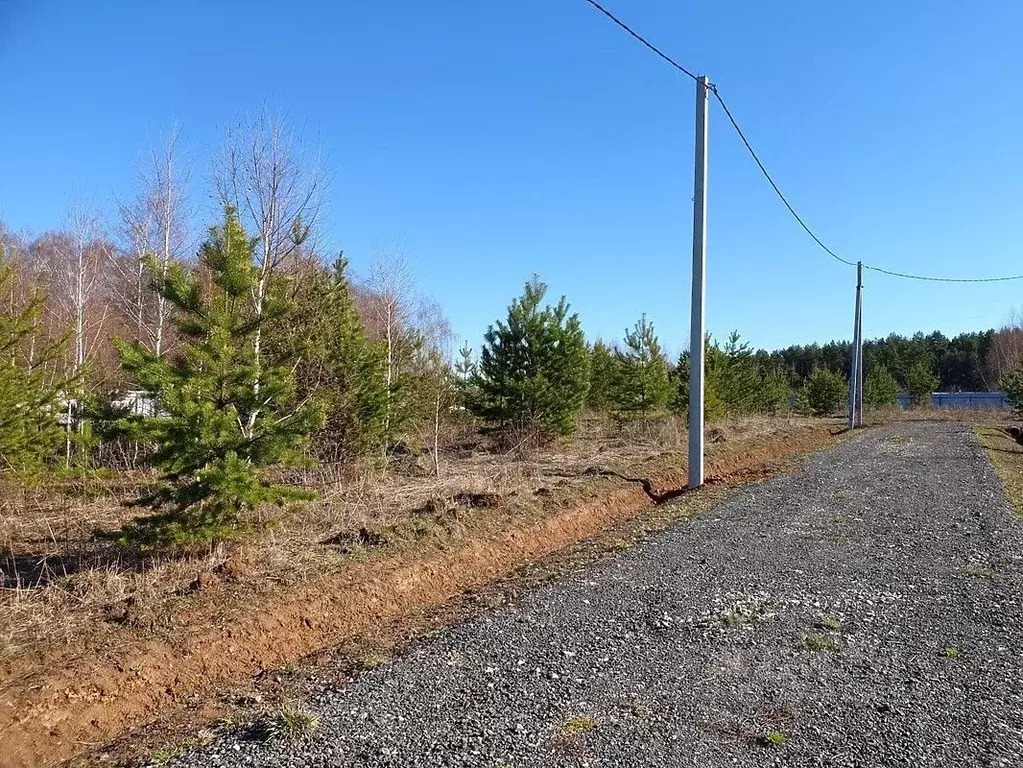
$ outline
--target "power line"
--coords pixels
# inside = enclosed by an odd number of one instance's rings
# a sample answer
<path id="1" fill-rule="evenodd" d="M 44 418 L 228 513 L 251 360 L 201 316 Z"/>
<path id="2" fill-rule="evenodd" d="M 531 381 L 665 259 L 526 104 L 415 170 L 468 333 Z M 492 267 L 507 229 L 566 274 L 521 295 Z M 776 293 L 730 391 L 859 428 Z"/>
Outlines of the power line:
<path id="1" fill-rule="evenodd" d="M 615 24 L 673 67 L 689 77 L 695 81 L 699 78 L 692 72 L 681 65 L 632 29 L 603 6 L 595 0 L 585 0 L 591 5 L 613 22 Z"/>
<path id="2" fill-rule="evenodd" d="M 796 211 L 777 185 L 750 143 L 718 91 L 717 87 L 712 85 L 711 90 L 742 142 L 768 182 L 774 191 L 798 223 L 806 232 L 825 252 L 838 261 L 849 266 L 856 266 L 856 262 L 848 260 L 840 256 L 826 245 L 822 241 L 809 227 Z"/>
<path id="3" fill-rule="evenodd" d="M 716 85 L 711 84 L 710 88 L 738 136 L 771 187 L 796 221 L 815 243 L 830 256 L 842 264 L 849 266 L 858 266 L 856 262 L 841 257 L 824 243 L 805 222 L 784 195 L 759 157 L 721 96 Z M 899 278 L 933 282 L 956 283 L 984 283 L 1023 280 L 1023 275 L 1002 276 L 981 278 L 963 278 L 920 275 L 890 270 L 863 263 L 864 268 L 879 273 Z M 674 60 L 614 15 L 596 0 L 585 0 L 592 6 L 664 61 L 693 80 L 698 80 L 698 76 Z"/>
<path id="4" fill-rule="evenodd" d="M 895 277 L 925 281 L 961 283 L 983 283 L 1013 281 L 1023 279 L 1023 275 L 1003 276 L 980 278 L 954 278 L 930 276 L 918 275 L 899 272 L 864 264 L 865 269 Z"/>
<path id="5" fill-rule="evenodd" d="M 848 266 L 856 266 L 856 263 L 841 257 L 821 241 L 800 216 L 779 188 L 762 162 L 718 91 L 717 87 L 712 85 L 711 90 L 722 108 L 725 114 L 751 156 L 774 191 L 793 217 L 821 249 L 838 261 Z M 899 278 L 934 282 L 957 283 L 980 283 L 1013 281 L 1023 279 L 1023 275 L 1019 275 L 978 278 L 939 277 L 913 274 L 890 270 L 863 263 L 864 269 Z"/>

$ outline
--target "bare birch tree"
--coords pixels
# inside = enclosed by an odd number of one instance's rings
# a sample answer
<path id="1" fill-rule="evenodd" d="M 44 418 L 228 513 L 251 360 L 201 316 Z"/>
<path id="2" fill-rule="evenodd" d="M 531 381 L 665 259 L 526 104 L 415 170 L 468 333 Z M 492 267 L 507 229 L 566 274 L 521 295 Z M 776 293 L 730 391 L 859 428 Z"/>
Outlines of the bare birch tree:
<path id="1" fill-rule="evenodd" d="M 386 394 L 385 434 L 390 442 L 406 439 L 410 430 L 417 431 L 428 417 L 432 421 L 435 468 L 439 473 L 438 445 L 442 411 L 450 393 L 448 370 L 453 336 L 447 319 L 438 303 L 419 295 L 411 266 L 400 251 L 392 250 L 377 256 L 372 263 L 357 295 L 360 311 L 370 336 L 381 343 L 385 362 L 383 373 Z"/>
<path id="2" fill-rule="evenodd" d="M 263 316 L 273 274 L 286 262 L 299 257 L 317 222 L 326 185 L 326 178 L 319 161 L 319 157 L 289 125 L 283 117 L 271 115 L 265 107 L 228 130 L 223 154 L 214 170 L 214 183 L 221 203 L 235 208 L 248 233 L 259 237 L 256 256 L 257 279 L 251 293 L 253 313 L 258 318 Z M 246 435 L 251 435 L 260 411 L 260 407 L 254 407 L 243 428 Z M 261 359 L 262 334 L 257 332 L 253 341 L 257 370 Z M 254 391 L 259 394 L 260 384 L 258 372 Z"/>
<path id="3" fill-rule="evenodd" d="M 76 381 L 76 397 L 67 396 L 67 427 L 66 460 L 69 464 L 72 452 L 72 429 L 76 426 L 81 431 L 82 425 L 75 412 L 76 403 L 84 392 L 86 366 L 90 362 L 102 333 L 108 310 L 108 302 L 97 301 L 104 276 L 104 267 L 110 260 L 110 246 L 103 236 L 102 222 L 94 207 L 78 198 L 70 202 L 63 231 L 50 241 L 51 247 L 48 275 L 52 308 L 71 327 L 71 355 L 67 379 Z"/>
<path id="4" fill-rule="evenodd" d="M 127 244 L 127 257 L 115 256 L 112 261 L 119 275 L 114 291 L 119 309 L 132 329 L 137 340 L 158 357 L 167 352 L 170 307 L 166 299 L 152 288 L 154 281 L 158 283 L 165 279 L 171 264 L 183 258 L 188 238 L 188 205 L 186 191 L 190 173 L 190 167 L 180 159 L 178 150 L 179 130 L 175 125 L 165 144 L 158 149 L 152 149 L 146 161 L 140 161 L 136 170 L 137 194 L 133 200 L 118 204 L 123 235 Z"/>
<path id="5" fill-rule="evenodd" d="M 440 430 L 443 411 L 453 405 L 452 369 L 451 365 L 454 337 L 450 322 L 439 303 L 430 297 L 419 300 L 416 312 L 416 325 L 424 340 L 425 348 L 425 368 L 429 385 L 433 390 L 433 454 L 435 475 L 440 478 Z"/>
<path id="6" fill-rule="evenodd" d="M 364 294 L 368 303 L 372 321 L 369 328 L 371 334 L 381 339 L 384 345 L 386 365 L 384 371 L 387 396 L 385 414 L 385 435 L 390 435 L 393 418 L 393 394 L 398 382 L 398 347 L 404 333 L 410 326 L 415 311 L 414 300 L 415 283 L 410 266 L 402 253 L 390 252 L 376 257 L 371 265 L 365 285 L 368 290 Z"/>
<path id="7" fill-rule="evenodd" d="M 1013 310 L 1002 327 L 994 334 L 985 362 L 984 378 L 986 385 L 993 389 L 997 389 L 1003 377 L 1015 371 L 1020 368 L 1023 355 L 1023 313 Z"/>

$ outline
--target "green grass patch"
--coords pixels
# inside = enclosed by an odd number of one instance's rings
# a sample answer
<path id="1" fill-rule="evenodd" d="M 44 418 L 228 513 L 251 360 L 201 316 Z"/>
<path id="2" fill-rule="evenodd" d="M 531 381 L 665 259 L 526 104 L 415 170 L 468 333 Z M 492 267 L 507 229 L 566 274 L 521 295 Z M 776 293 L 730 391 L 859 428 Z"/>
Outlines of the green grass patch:
<path id="1" fill-rule="evenodd" d="M 787 745 L 788 741 L 788 736 L 784 731 L 774 730 L 769 730 L 758 737 L 757 741 L 761 746 L 770 747 L 783 747 Z"/>
<path id="2" fill-rule="evenodd" d="M 828 615 L 822 615 L 816 623 L 815 626 L 818 628 L 831 631 L 841 631 L 842 625 L 838 619 Z"/>
<path id="3" fill-rule="evenodd" d="M 145 759 L 139 765 L 155 768 L 162 768 L 175 758 L 182 756 L 186 751 L 186 746 L 182 745 L 174 745 L 160 748 L 154 751 Z"/>
<path id="4" fill-rule="evenodd" d="M 591 731 L 595 728 L 597 724 L 596 720 L 592 716 L 585 714 L 573 714 L 565 719 L 559 728 L 557 736 L 559 741 L 565 742 L 574 740 Z"/>
<path id="5" fill-rule="evenodd" d="M 378 651 L 368 651 L 360 657 L 359 662 L 364 669 L 375 669 L 383 667 L 390 663 L 391 657 L 385 653 Z"/>
<path id="6" fill-rule="evenodd" d="M 800 641 L 802 647 L 807 650 L 815 652 L 837 652 L 841 650 L 841 646 L 838 640 L 833 637 L 817 633 L 803 634 Z"/>
<path id="7" fill-rule="evenodd" d="M 992 581 L 997 580 L 1000 576 L 998 572 L 988 567 L 976 563 L 972 563 L 958 570 L 960 574 L 966 577 Z"/>
<path id="8" fill-rule="evenodd" d="M 305 707 L 295 701 L 286 701 L 275 711 L 269 714 L 265 720 L 264 725 L 265 736 L 268 741 L 295 742 L 307 738 L 319 729 L 319 718 Z"/>

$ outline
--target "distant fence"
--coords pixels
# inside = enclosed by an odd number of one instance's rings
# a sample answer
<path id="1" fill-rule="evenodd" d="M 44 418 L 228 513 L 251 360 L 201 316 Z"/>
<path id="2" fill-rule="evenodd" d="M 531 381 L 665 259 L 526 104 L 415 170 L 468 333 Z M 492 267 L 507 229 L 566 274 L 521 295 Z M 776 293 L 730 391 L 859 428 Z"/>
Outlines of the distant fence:
<path id="1" fill-rule="evenodd" d="M 1012 409 L 1005 394 L 1001 392 L 936 392 L 931 394 L 931 407 L 953 410 L 1008 410 Z M 908 408 L 911 404 L 909 394 L 900 394 L 897 399 L 899 407 Z"/>

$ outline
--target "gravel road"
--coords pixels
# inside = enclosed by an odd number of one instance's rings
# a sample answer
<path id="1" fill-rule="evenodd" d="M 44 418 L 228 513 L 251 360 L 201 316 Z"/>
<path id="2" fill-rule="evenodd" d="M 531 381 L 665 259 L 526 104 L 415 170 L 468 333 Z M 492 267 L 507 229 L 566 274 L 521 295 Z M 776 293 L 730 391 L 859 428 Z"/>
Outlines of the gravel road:
<path id="1" fill-rule="evenodd" d="M 597 564 L 537 590 L 515 604 L 452 630 L 387 667 L 368 672 L 343 689 L 327 691 L 309 703 L 321 719 L 320 732 L 300 743 L 265 743 L 229 736 L 172 763 L 176 766 L 516 766 L 1023 766 L 1023 525 L 1011 514 L 996 477 L 968 424 L 910 423 L 869 431 L 814 459 L 799 473 L 750 487 L 722 505 Z"/>

